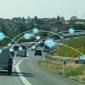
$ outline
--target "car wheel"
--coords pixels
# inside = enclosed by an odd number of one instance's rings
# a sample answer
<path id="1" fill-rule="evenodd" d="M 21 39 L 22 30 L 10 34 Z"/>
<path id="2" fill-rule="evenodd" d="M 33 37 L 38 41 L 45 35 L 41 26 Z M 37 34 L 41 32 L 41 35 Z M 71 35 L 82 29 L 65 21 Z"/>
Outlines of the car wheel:
<path id="1" fill-rule="evenodd" d="M 12 65 L 9 65 L 8 68 L 8 75 L 11 75 L 12 73 Z"/>

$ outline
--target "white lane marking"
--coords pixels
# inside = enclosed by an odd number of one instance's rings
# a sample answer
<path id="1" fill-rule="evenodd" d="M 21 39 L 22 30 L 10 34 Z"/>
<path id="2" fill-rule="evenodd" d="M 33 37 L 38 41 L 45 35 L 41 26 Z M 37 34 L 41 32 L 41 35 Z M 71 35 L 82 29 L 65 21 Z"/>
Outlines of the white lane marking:
<path id="1" fill-rule="evenodd" d="M 24 84 L 25 85 L 33 85 L 22 75 L 24 74 L 20 74 L 20 76 L 18 73 L 19 78 Z M 17 63 L 16 68 L 16 72 L 19 73 L 17 72 L 21 73 L 20 69 L 19 68 L 20 63 L 25 59 L 23 59 Z"/>

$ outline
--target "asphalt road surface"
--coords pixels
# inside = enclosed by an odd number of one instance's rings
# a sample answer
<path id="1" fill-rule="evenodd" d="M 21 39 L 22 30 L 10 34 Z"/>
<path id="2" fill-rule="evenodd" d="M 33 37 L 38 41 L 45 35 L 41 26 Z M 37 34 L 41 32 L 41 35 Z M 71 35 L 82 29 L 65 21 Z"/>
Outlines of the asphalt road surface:
<path id="1" fill-rule="evenodd" d="M 22 59 L 24 60 L 20 63 L 19 68 L 21 70 L 20 74 L 19 72 L 17 76 L 17 72 L 16 74 L 15 70 L 11 76 L 9 76 L 5 73 L 7 72 L 1 71 L 0 74 L 0 85 L 24 85 L 22 81 L 18 78 L 23 75 L 26 79 L 28 81 L 33 85 L 85 85 L 85 84 L 79 83 L 81 82 L 76 81 L 66 78 L 62 77 L 58 75 L 56 75 L 52 73 L 42 69 L 42 68 L 38 66 L 37 62 L 40 58 L 41 60 L 41 57 L 33 56 L 33 55 L 32 53 L 29 59 L 29 57 L 23 58 L 18 57 L 16 60 L 16 64 L 18 62 Z M 29 84 L 24 84 L 27 85 Z"/>
<path id="2" fill-rule="evenodd" d="M 37 65 L 38 58 L 39 59 L 41 58 L 37 57 L 30 57 L 32 58 L 27 58 L 23 60 L 23 61 L 20 65 L 20 69 L 24 74 L 24 75 L 29 82 L 33 85 L 85 85 L 85 84 L 83 84 L 77 81 L 62 77 L 58 75 L 56 75 L 52 73 L 45 70 L 44 70 Z"/>
<path id="3" fill-rule="evenodd" d="M 0 71 L 0 85 L 23 85 L 21 81 L 20 81 L 16 72 L 15 73 L 15 70 L 11 76 L 8 76 L 6 71 Z M 18 57 L 16 62 L 17 62 L 22 59 L 20 57 L 18 60 Z M 19 73 L 17 74 L 22 74 L 20 73 Z"/>

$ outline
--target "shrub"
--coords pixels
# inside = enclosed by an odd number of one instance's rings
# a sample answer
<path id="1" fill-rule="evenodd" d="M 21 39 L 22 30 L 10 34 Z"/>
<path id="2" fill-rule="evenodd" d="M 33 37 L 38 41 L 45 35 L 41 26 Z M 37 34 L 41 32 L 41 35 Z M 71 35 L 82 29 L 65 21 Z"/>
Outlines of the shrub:
<path id="1" fill-rule="evenodd" d="M 84 65 L 80 65 L 73 64 L 69 65 L 68 65 L 65 70 L 65 75 L 68 76 L 76 76 L 83 75 L 83 71 L 85 68 L 85 66 Z"/>

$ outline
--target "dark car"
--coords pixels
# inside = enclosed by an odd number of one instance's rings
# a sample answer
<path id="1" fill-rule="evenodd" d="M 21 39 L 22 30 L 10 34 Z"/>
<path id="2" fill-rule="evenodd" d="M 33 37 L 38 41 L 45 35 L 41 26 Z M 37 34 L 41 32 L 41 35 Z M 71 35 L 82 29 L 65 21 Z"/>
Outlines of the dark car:
<path id="1" fill-rule="evenodd" d="M 42 50 L 36 50 L 34 55 L 37 56 L 42 56 Z"/>
<path id="2" fill-rule="evenodd" d="M 75 61 L 76 64 L 85 64 L 85 60 L 77 59 Z"/>
<path id="3" fill-rule="evenodd" d="M 19 49 L 19 45 L 14 45 L 13 49 L 16 51 Z"/>
<path id="4" fill-rule="evenodd" d="M 0 70 L 7 70 L 9 76 L 10 74 L 11 76 L 13 64 L 13 58 L 11 54 L 10 56 L 10 52 L 8 47 L 4 47 L 6 48 L 3 48 L 1 53 L 0 54 Z"/>
<path id="5" fill-rule="evenodd" d="M 85 55 L 82 56 L 81 56 L 78 58 L 74 59 L 74 62 L 77 64 L 85 64 Z"/>

